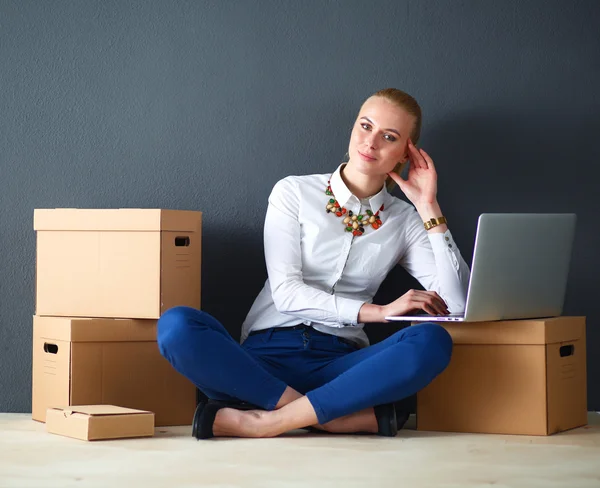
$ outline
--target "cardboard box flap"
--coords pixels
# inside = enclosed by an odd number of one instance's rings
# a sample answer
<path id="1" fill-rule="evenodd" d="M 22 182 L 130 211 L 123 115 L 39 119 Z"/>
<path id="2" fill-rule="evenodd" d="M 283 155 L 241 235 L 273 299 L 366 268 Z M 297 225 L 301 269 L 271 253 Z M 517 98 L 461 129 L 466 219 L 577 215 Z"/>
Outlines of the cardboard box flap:
<path id="1" fill-rule="evenodd" d="M 131 342 L 156 341 L 157 335 L 157 320 L 130 319 L 82 318 L 40 316 L 34 314 L 33 321 L 36 336 L 48 340 L 78 342 Z"/>
<path id="2" fill-rule="evenodd" d="M 80 414 L 91 416 L 125 415 L 144 414 L 153 413 L 148 411 L 128 408 L 112 405 L 77 405 L 79 406 L 56 407 L 51 408 L 54 410 L 63 411 L 65 415 Z"/>
<path id="3" fill-rule="evenodd" d="M 57 230 L 68 231 L 162 231 L 195 232 L 200 230 L 202 213 L 198 211 L 153 209 L 136 209 L 132 208 L 120 209 L 94 209 L 61 208 L 57 209 L 34 209 L 34 230 L 39 231 Z"/>
<path id="4" fill-rule="evenodd" d="M 567 324 L 564 323 L 564 317 L 558 317 L 553 319 L 549 319 L 546 323 L 546 344 L 552 344 L 576 341 L 584 337 L 586 324 L 585 317 L 569 317 L 570 322 Z"/>
<path id="5" fill-rule="evenodd" d="M 585 331 L 585 317 L 560 317 L 487 322 L 439 323 L 449 332 L 452 337 L 454 344 L 506 344 L 539 345 L 574 341 L 582 337 Z"/>

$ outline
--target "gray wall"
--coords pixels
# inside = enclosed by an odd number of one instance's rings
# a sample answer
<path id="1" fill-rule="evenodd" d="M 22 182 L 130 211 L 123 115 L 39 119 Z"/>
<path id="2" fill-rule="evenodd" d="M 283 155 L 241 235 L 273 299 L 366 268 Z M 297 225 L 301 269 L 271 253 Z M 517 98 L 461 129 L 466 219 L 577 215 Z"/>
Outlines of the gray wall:
<path id="1" fill-rule="evenodd" d="M 600 3 L 593 1 L 304 1 L 31 1 L 0 1 L 0 411 L 30 412 L 32 316 L 34 312 L 35 234 L 32 227 L 33 208 L 62 207 L 100 208 L 143 207 L 203 210 L 204 214 L 202 308 L 218 317 L 234 336 L 265 278 L 261 234 L 268 193 L 276 181 L 286 175 L 333 171 L 346 152 L 351 125 L 362 100 L 375 90 L 392 85 L 408 91 L 421 102 L 425 117 L 422 144 L 435 159 L 439 173 L 439 200 L 467 262 L 471 260 L 477 215 L 483 212 L 577 212 L 579 219 L 572 269 L 564 313 L 588 316 L 589 409 L 600 410 L 600 312 L 597 306 L 600 236 L 598 220 L 600 105 Z M 382 286 L 379 301 L 393 298 L 415 284 L 397 269 Z M 372 324 L 367 329 L 374 342 L 397 330 L 395 325 Z"/>

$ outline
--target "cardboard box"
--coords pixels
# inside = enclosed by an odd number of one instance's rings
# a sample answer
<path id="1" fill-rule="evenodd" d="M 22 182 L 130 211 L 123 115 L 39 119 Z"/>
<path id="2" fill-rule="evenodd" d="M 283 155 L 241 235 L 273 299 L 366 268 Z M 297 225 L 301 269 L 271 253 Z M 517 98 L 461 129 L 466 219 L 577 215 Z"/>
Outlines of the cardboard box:
<path id="1" fill-rule="evenodd" d="M 556 317 L 556 318 L 470 323 L 441 323 L 452 336 L 454 343 L 452 359 L 447 369 L 417 395 L 417 429 L 427 431 L 543 435 L 548 435 L 585 425 L 587 421 L 586 350 L 585 317 Z"/>
<path id="2" fill-rule="evenodd" d="M 201 235 L 202 213 L 195 211 L 148 209 L 35 209 L 34 214 L 34 228 L 37 232 L 36 315 L 76 317 L 140 318 L 157 319 L 168 309 L 181 304 L 200 309 Z"/>
<path id="3" fill-rule="evenodd" d="M 196 405 L 196 386 L 177 372 L 159 352 L 156 340 L 156 320 L 90 319 L 34 316 L 32 394 L 32 419 L 44 422 L 47 408 L 69 406 L 107 404 L 154 412 L 157 426 L 191 425 Z"/>
<path id="4" fill-rule="evenodd" d="M 48 409 L 46 416 L 46 432 L 84 440 L 95 440 L 154 436 L 154 414 L 150 412 L 109 405 L 90 405 L 86 406 L 55 408 Z"/>

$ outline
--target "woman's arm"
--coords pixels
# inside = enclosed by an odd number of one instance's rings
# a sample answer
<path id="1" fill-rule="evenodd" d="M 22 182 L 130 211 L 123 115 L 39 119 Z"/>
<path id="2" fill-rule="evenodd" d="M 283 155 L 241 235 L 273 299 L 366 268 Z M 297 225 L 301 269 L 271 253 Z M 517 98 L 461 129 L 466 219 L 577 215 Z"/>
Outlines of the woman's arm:
<path id="1" fill-rule="evenodd" d="M 276 184 L 270 196 L 264 227 L 264 241 L 266 265 L 273 299 L 276 309 L 281 313 L 295 316 L 300 319 L 314 321 L 335 327 L 341 327 L 358 324 L 358 312 L 364 302 L 334 295 L 305 284 L 303 280 L 300 224 L 298 218 L 300 207 L 299 193 L 296 181 L 291 178 L 285 178 Z"/>
<path id="2" fill-rule="evenodd" d="M 470 272 L 446 224 L 441 224 L 428 230 L 424 229 L 424 221 L 443 216 L 437 198 L 437 173 L 432 159 L 424 150 L 418 149 L 409 141 L 410 164 L 407 181 L 394 173 L 389 173 L 410 201 L 414 204 L 416 210 L 413 214 L 412 221 L 407 223 L 406 238 L 407 250 L 399 263 L 429 291 L 434 291 L 441 296 L 452 313 L 464 312 Z"/>
<path id="3" fill-rule="evenodd" d="M 386 322 L 385 317 L 391 315 L 403 315 L 422 311 L 435 315 L 464 312 L 470 272 L 457 247 L 453 240 L 449 230 L 429 234 L 425 231 L 421 217 L 414 210 L 408 218 L 405 241 L 407 249 L 398 263 L 405 268 L 407 272 L 417 279 L 426 291 L 418 290 L 410 290 L 394 301 L 386 305 L 365 304 L 360 310 L 358 318 L 359 322 Z"/>
<path id="4" fill-rule="evenodd" d="M 425 290 L 434 291 L 443 299 L 451 313 L 462 313 L 465 309 L 470 272 L 469 268 L 462 256 L 458 247 L 455 242 L 449 229 L 443 224 L 447 229 L 443 232 L 433 232 L 438 226 L 426 231 L 423 226 L 423 217 L 418 212 L 413 212 L 411 221 L 407 226 L 405 239 L 407 247 L 406 251 L 399 261 L 400 265 L 423 286 Z"/>

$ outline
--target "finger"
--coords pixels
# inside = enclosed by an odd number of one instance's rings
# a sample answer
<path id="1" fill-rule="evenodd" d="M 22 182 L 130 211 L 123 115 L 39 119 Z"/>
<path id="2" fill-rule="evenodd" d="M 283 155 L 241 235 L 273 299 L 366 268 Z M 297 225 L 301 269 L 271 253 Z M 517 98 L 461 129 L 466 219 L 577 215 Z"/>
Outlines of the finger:
<path id="1" fill-rule="evenodd" d="M 442 311 L 442 313 L 446 314 L 450 312 L 449 311 L 447 305 L 441 297 L 435 292 L 433 292 L 433 299 L 436 303 L 436 307 Z"/>
<path id="2" fill-rule="evenodd" d="M 420 168 L 427 169 L 427 164 L 425 160 L 416 147 L 412 143 L 409 139 L 408 143 L 408 147 L 410 154 L 409 153 L 410 160 L 414 165 L 415 167 Z"/>
<path id="3" fill-rule="evenodd" d="M 420 148 L 419 150 L 421 154 L 424 158 L 428 165 L 431 169 L 435 169 L 435 166 L 433 161 L 426 151 Z"/>
<path id="4" fill-rule="evenodd" d="M 399 185 L 404 181 L 400 175 L 394 172 L 390 172 L 386 174 L 390 177 Z"/>
<path id="5" fill-rule="evenodd" d="M 445 308 L 446 304 L 442 298 L 437 292 L 430 290 L 415 290 L 416 295 L 423 295 L 427 297 L 433 297 L 441 302 L 441 303 Z"/>
<path id="6" fill-rule="evenodd" d="M 396 183 L 402 192 L 406 193 L 406 180 L 405 180 L 400 176 L 396 173 L 392 172 L 388 173 L 388 174 Z"/>
<path id="7" fill-rule="evenodd" d="M 414 145 L 413 145 L 409 141 L 408 146 L 408 150 L 409 154 L 408 155 L 410 163 L 413 168 L 424 168 L 424 160 Z"/>
<path id="8" fill-rule="evenodd" d="M 445 307 L 447 307 L 447 305 L 443 299 L 437 292 L 433 291 L 428 291 L 427 293 L 431 294 Z"/>
<path id="9" fill-rule="evenodd" d="M 432 290 L 420 290 L 421 292 L 429 296 L 432 296 L 438 299 L 444 303 L 445 303 L 441 296 L 436 292 Z"/>
<path id="10" fill-rule="evenodd" d="M 423 292 L 427 298 L 425 300 L 431 304 L 435 309 L 439 311 L 440 314 L 448 314 L 449 312 L 447 306 L 443 300 L 436 292 L 427 291 Z"/>
<path id="11" fill-rule="evenodd" d="M 431 298 L 426 302 L 432 309 L 436 310 L 436 314 L 441 315 L 445 315 L 449 313 L 447 309 L 437 300 L 433 298 Z"/>
<path id="12" fill-rule="evenodd" d="M 421 307 L 424 311 L 431 315 L 439 315 L 440 313 L 433 307 L 426 302 L 424 302 Z"/>
<path id="13" fill-rule="evenodd" d="M 430 310 L 433 311 L 433 315 L 445 315 L 449 313 L 446 308 L 442 306 L 440 302 L 430 295 L 423 296 L 415 296 L 412 303 L 418 304 L 421 309 L 425 310 L 429 313 L 431 313 Z"/>

